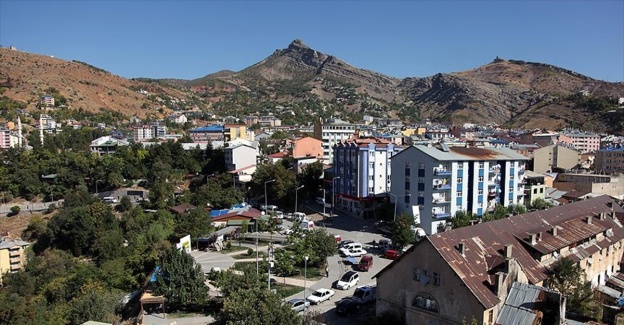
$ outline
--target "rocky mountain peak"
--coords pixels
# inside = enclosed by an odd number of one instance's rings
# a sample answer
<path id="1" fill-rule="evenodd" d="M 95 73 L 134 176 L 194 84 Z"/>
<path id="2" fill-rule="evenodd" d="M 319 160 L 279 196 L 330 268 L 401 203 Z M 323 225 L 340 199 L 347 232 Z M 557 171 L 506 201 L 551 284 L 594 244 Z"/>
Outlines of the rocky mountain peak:
<path id="1" fill-rule="evenodd" d="M 311 49 L 300 39 L 296 39 L 290 43 L 288 47 L 289 50 L 304 50 Z"/>

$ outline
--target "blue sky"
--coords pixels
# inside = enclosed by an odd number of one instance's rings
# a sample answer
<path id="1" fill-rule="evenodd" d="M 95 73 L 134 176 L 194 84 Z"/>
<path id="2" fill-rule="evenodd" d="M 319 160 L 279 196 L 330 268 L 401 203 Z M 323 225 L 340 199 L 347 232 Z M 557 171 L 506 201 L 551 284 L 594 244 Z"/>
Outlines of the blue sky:
<path id="1" fill-rule="evenodd" d="M 439 73 L 468 70 L 489 63 L 496 57 L 554 64 L 599 79 L 611 81 L 624 81 L 624 1 L 527 1 L 297 1 L 177 1 L 155 0 L 62 1 L 0 0 L 0 46 L 14 46 L 23 51 L 50 55 L 69 60 L 80 60 L 125 77 L 141 77 L 194 79 L 223 69 L 240 70 L 265 58 L 278 49 L 286 48 L 292 40 L 299 38 L 316 50 L 333 55 L 357 67 L 368 69 L 396 77 L 421 77 Z"/>

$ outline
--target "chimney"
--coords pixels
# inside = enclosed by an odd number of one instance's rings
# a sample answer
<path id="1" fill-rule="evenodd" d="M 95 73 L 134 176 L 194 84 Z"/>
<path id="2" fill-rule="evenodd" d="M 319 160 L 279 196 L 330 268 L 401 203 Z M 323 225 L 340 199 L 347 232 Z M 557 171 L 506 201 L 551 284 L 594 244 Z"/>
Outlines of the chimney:
<path id="1" fill-rule="evenodd" d="M 504 288 L 505 273 L 501 272 L 497 272 L 495 275 L 495 292 L 498 297 L 502 297 L 502 295 L 506 292 L 506 288 Z"/>
<path id="2" fill-rule="evenodd" d="M 600 220 L 605 220 L 606 218 L 606 214 L 608 213 L 604 212 L 600 212 L 599 217 Z"/>
<path id="3" fill-rule="evenodd" d="M 511 258 L 513 245 L 509 244 L 507 244 L 506 246 L 505 244 L 504 250 L 505 258 Z"/>
<path id="4" fill-rule="evenodd" d="M 541 241 L 542 239 L 542 232 L 540 231 L 537 235 L 537 241 Z"/>
<path id="5" fill-rule="evenodd" d="M 607 206 L 611 209 L 613 210 L 613 202 L 611 201 L 609 202 L 607 202 Z"/>
<path id="6" fill-rule="evenodd" d="M 616 217 L 616 215 L 615 211 L 612 210 L 610 213 L 610 217 L 613 219 L 617 218 Z"/>
<path id="7" fill-rule="evenodd" d="M 557 236 L 558 232 L 558 230 L 557 226 L 553 226 L 551 230 L 551 232 L 553 236 Z"/>
<path id="8" fill-rule="evenodd" d="M 592 216 L 588 216 L 586 220 L 587 224 L 590 224 L 591 226 L 592 222 Z"/>
<path id="9" fill-rule="evenodd" d="M 458 247 L 459 251 L 462 256 L 465 256 L 465 243 L 461 242 L 458 245 Z"/>
<path id="10" fill-rule="evenodd" d="M 530 242 L 531 245 L 535 245 L 537 242 L 537 234 L 529 234 Z"/>

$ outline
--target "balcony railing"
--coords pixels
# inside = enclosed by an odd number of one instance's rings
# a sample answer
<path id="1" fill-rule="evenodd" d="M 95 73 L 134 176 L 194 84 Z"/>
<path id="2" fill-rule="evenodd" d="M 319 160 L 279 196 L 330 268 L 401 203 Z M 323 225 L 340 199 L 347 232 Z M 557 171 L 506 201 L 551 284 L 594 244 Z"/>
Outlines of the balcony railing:
<path id="1" fill-rule="evenodd" d="M 449 190 L 451 189 L 451 185 L 449 184 L 442 184 L 438 185 L 433 185 L 433 191 L 442 191 Z"/>
<path id="2" fill-rule="evenodd" d="M 449 176 L 453 173 L 449 170 L 440 168 L 436 168 L 435 170 L 434 168 L 434 175 L 443 176 Z"/>
<path id="3" fill-rule="evenodd" d="M 433 218 L 440 219 L 444 218 L 448 218 L 452 215 L 448 212 L 441 212 L 435 213 L 434 211 L 433 216 Z"/>
<path id="4" fill-rule="evenodd" d="M 435 205 L 446 204 L 450 204 L 450 200 L 444 197 L 435 197 L 432 199 L 432 203 Z"/>

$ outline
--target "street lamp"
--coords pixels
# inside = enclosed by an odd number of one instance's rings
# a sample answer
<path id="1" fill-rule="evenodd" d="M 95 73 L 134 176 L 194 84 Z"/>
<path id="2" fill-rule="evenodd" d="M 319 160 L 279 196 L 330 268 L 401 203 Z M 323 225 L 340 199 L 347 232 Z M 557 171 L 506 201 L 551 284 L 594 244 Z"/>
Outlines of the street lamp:
<path id="1" fill-rule="evenodd" d="M 336 179 L 340 179 L 340 176 L 336 176 L 332 178 L 332 202 L 331 213 L 331 217 L 333 217 L 333 211 L 335 203 L 335 181 Z"/>
<path id="2" fill-rule="evenodd" d="M 267 257 L 268 265 L 268 286 L 269 292 L 271 289 L 271 276 L 270 278 L 272 263 L 271 261 L 273 249 L 273 245 L 271 242 L 268 247 L 268 259 Z"/>
<path id="3" fill-rule="evenodd" d="M 398 201 L 398 197 L 411 197 L 411 194 L 400 195 L 398 196 L 392 193 L 388 192 L 388 194 L 395 197 L 394 213 L 393 218 L 395 222 L 396 220 L 396 216 Z"/>
<path id="4" fill-rule="evenodd" d="M 305 186 L 303 185 L 302 185 L 296 189 L 296 193 L 295 208 L 295 213 L 298 212 L 298 190 L 299 190 Z"/>
<path id="5" fill-rule="evenodd" d="M 306 306 L 305 302 L 307 297 L 306 296 L 306 288 L 307 270 L 307 262 L 309 258 L 310 257 L 306 256 L 304 258 L 304 300 L 304 315 L 306 310 Z"/>
<path id="6" fill-rule="evenodd" d="M 255 221 L 256 231 L 256 235 L 255 233 L 256 239 L 256 262 L 257 276 L 259 273 L 259 266 L 258 245 L 258 240 L 259 236 L 258 231 L 258 219 L 257 217 Z M 267 185 L 268 183 L 275 182 L 275 179 L 267 180 L 264 184 L 265 207 L 265 214 L 269 213 L 268 212 L 267 204 Z"/>

